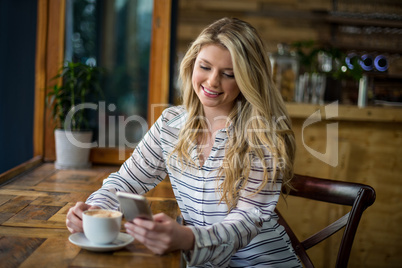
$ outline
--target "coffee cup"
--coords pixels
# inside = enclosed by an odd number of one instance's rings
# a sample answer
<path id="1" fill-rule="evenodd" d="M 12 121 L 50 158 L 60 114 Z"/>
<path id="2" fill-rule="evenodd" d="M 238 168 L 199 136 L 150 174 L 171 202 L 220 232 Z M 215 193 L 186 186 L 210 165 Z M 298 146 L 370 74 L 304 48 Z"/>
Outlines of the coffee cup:
<path id="1" fill-rule="evenodd" d="M 84 233 L 87 239 L 91 242 L 97 244 L 107 244 L 113 242 L 117 237 L 121 229 L 122 213 L 118 211 L 99 209 L 89 210 L 83 212 L 83 225 Z"/>

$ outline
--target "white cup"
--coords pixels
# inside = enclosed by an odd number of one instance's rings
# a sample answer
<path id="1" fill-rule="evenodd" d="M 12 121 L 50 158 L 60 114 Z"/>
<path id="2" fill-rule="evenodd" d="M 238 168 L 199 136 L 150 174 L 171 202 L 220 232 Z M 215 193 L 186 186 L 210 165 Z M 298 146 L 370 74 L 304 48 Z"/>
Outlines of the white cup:
<path id="1" fill-rule="evenodd" d="M 120 231 L 121 227 L 122 213 L 118 211 L 99 209 L 89 210 L 83 212 L 83 225 L 84 233 L 88 240 L 96 244 L 107 244 L 113 242 L 117 237 Z"/>

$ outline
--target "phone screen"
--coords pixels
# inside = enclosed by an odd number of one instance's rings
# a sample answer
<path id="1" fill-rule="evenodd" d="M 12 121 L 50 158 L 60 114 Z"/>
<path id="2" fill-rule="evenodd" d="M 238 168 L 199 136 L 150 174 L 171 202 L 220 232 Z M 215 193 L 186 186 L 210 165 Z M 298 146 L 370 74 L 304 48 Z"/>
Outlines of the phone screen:
<path id="1" fill-rule="evenodd" d="M 120 203 L 121 208 L 125 218 L 127 221 L 131 221 L 138 217 L 141 218 L 149 220 L 153 220 L 152 213 L 149 204 L 147 200 L 144 196 L 130 193 L 118 192 L 117 193 L 117 197 Z"/>

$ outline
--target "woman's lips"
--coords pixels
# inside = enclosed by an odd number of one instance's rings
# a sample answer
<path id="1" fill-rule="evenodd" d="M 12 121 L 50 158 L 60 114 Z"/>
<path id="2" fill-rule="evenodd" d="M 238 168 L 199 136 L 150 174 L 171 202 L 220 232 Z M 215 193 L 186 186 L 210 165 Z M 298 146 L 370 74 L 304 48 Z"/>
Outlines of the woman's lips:
<path id="1" fill-rule="evenodd" d="M 217 93 L 219 92 L 212 91 L 202 86 L 201 86 L 203 91 L 206 96 L 213 98 L 217 97 L 223 93 Z"/>

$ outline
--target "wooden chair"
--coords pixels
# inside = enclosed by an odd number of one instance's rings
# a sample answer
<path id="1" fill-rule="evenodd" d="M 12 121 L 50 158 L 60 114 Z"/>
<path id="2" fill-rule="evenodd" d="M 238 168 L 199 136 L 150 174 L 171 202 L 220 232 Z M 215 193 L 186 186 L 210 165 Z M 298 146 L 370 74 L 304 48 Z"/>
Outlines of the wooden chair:
<path id="1" fill-rule="evenodd" d="M 336 267 L 343 268 L 347 267 L 348 262 L 354 238 L 362 215 L 365 209 L 374 203 L 375 199 L 375 191 L 372 187 L 362 184 L 347 182 L 323 179 L 299 175 L 295 175 L 292 184 L 294 188 L 289 194 L 290 195 L 330 203 L 342 205 L 351 206 L 351 210 L 345 215 L 323 229 L 303 241 L 299 240 L 278 210 L 275 210 L 279 217 L 278 223 L 284 226 L 291 240 L 293 246 L 297 254 L 305 267 L 309 268 L 314 266 L 307 253 L 306 250 L 316 245 L 341 229 L 345 227 L 339 249 L 336 263 Z"/>

